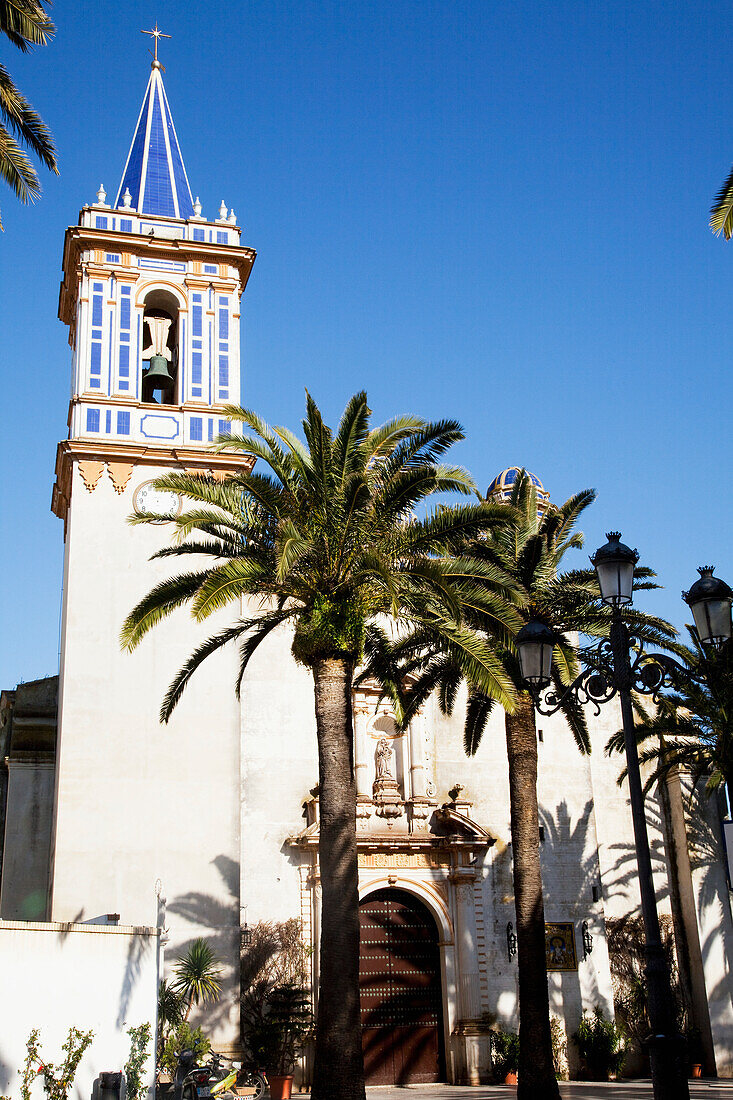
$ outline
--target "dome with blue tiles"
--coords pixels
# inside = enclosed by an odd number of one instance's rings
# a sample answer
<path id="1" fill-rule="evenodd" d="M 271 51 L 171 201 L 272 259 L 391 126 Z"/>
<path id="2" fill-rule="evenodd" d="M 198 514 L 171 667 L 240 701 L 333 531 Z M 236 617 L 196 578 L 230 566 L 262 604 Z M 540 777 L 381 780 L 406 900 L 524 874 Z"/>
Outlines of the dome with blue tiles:
<path id="1" fill-rule="evenodd" d="M 194 216 L 194 205 L 177 137 L 163 83 L 160 63 L 155 59 L 118 191 L 115 206 L 135 211 L 140 214 L 186 219 Z"/>
<path id="2" fill-rule="evenodd" d="M 513 466 L 505 469 L 494 478 L 487 490 L 487 497 L 500 502 L 505 502 L 509 500 L 515 483 L 522 471 L 520 467 Z M 550 501 L 549 495 L 542 484 L 538 477 L 529 471 L 525 470 L 526 475 L 534 485 L 537 495 L 538 511 L 543 512 L 547 507 Z"/>

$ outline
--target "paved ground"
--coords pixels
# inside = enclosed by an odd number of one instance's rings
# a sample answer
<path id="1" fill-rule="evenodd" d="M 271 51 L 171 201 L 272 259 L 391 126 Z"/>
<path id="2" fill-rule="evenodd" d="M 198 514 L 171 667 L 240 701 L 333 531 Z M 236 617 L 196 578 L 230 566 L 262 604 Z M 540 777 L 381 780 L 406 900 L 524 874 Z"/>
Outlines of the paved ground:
<path id="1" fill-rule="evenodd" d="M 516 1086 L 486 1086 L 472 1087 L 441 1085 L 430 1086 L 386 1087 L 367 1087 L 367 1100 L 397 1100 L 406 1094 L 412 1100 L 423 1097 L 427 1100 L 507 1100 L 516 1095 Z M 564 1100 L 651 1100 L 653 1095 L 650 1081 L 628 1081 L 619 1083 L 606 1083 L 560 1082 L 560 1090 Z M 690 1083 L 690 1100 L 733 1100 L 733 1081 L 703 1080 Z M 538 1096 L 535 1100 L 543 1100 Z"/>

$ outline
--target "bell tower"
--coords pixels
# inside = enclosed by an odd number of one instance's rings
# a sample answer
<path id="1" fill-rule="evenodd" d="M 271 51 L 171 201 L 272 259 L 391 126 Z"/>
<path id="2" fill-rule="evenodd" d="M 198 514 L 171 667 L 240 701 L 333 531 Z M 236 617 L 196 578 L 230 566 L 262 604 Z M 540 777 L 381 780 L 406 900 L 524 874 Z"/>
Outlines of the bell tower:
<path id="1" fill-rule="evenodd" d="M 67 229 L 58 315 L 68 327 L 72 356 L 72 391 L 69 414 L 69 441 L 60 447 L 52 509 L 65 519 L 69 501 L 70 456 L 107 452 L 114 461 L 134 460 L 142 451 L 199 452 L 226 427 L 220 406 L 239 399 L 239 305 L 256 253 L 241 244 L 241 229 L 223 203 L 214 221 L 205 220 L 199 200 L 193 201 L 158 63 L 153 65 L 115 202 L 108 205 L 106 191 L 100 186 L 96 203 L 81 210 L 78 224 Z"/>
<path id="2" fill-rule="evenodd" d="M 51 510 L 64 521 L 65 549 L 54 827 L 47 916 L 54 920 L 102 920 L 107 913 L 119 913 L 121 924 L 155 924 L 157 881 L 166 897 L 172 950 L 198 936 L 212 936 L 234 990 L 238 969 L 240 705 L 234 695 L 237 652 L 218 654 L 166 728 L 159 725 L 158 712 L 169 681 L 201 641 L 227 620 L 214 616 L 201 627 L 184 612 L 174 613 L 135 654 L 122 653 L 118 636 L 125 616 L 146 592 L 172 575 L 169 562 L 149 560 L 174 536 L 171 524 L 135 526 L 127 522 L 133 513 L 175 514 L 184 506 L 175 493 L 158 493 L 152 480 L 169 471 L 199 471 L 216 478 L 250 466 L 250 460 L 210 451 L 208 444 L 229 429 L 223 406 L 240 401 L 240 302 L 256 255 L 242 243 L 235 214 L 222 204 L 215 219 L 205 218 L 199 199 L 193 200 L 157 57 L 153 63 L 116 197 L 109 203 L 103 186 L 66 234 L 58 316 L 69 328 L 71 383 L 67 438 L 58 446 Z M 220 1021 L 220 1041 L 238 1029 L 235 1017 Z"/>

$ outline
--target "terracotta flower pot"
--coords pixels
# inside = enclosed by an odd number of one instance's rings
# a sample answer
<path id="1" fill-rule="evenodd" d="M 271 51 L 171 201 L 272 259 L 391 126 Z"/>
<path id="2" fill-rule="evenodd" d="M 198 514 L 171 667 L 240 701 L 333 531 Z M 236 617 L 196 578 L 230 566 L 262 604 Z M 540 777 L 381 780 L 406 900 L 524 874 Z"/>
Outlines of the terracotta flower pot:
<path id="1" fill-rule="evenodd" d="M 702 1078 L 702 1064 L 693 1064 L 691 1067 L 691 1074 L 692 1078 Z"/>
<path id="2" fill-rule="evenodd" d="M 506 1074 L 505 1079 L 505 1084 L 510 1085 L 517 1085 L 518 1081 L 517 1071 L 511 1071 Z"/>
<path id="3" fill-rule="evenodd" d="M 268 1081 L 271 1100 L 290 1100 L 292 1092 L 293 1075 L 284 1076 L 268 1074 Z"/>

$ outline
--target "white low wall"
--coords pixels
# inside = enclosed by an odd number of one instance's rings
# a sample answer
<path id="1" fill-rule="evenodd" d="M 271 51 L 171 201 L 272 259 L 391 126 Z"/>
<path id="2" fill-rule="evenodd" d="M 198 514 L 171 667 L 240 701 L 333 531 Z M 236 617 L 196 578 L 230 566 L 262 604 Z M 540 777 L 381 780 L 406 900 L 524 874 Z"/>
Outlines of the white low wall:
<path id="1" fill-rule="evenodd" d="M 155 1035 L 159 961 L 159 929 L 147 927 L 61 923 L 37 923 L 0 920 L 0 1094 L 20 1100 L 20 1069 L 26 1056 L 26 1041 L 32 1028 L 40 1028 L 41 1058 L 57 1065 L 63 1058 L 61 1047 L 71 1026 L 94 1030 L 94 1038 L 79 1067 L 69 1100 L 90 1100 L 99 1072 L 121 1070 L 128 1057 L 130 1043 L 127 1028 L 149 1022 Z M 151 1056 L 146 1067 L 149 1087 L 154 1083 L 153 1043 L 151 1039 Z M 37 1078 L 32 1088 L 33 1100 L 43 1100 L 42 1078 Z"/>

